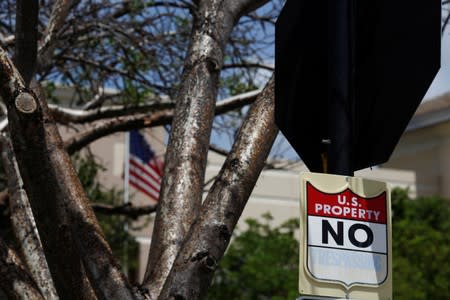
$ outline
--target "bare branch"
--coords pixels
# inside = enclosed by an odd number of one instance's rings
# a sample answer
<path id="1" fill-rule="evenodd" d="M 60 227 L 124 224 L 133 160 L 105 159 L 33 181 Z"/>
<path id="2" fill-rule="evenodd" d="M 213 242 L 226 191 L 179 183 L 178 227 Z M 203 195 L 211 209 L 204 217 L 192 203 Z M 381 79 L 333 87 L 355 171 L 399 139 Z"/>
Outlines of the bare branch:
<path id="1" fill-rule="evenodd" d="M 138 105 L 124 105 L 104 106 L 97 109 L 78 109 L 66 108 L 56 105 L 50 103 L 49 108 L 56 122 L 65 124 L 72 123 L 85 123 L 103 119 L 140 114 L 155 112 L 174 108 L 175 105 L 173 101 L 158 98 L 150 101 L 148 104 Z M 217 104 L 216 114 L 221 114 L 246 105 L 252 102 L 261 91 L 260 89 L 234 96 L 221 101 Z"/>
<path id="2" fill-rule="evenodd" d="M 233 10 L 233 14 L 238 18 L 253 11 L 269 2 L 271 0 L 232 0 L 230 6 Z"/>
<path id="3" fill-rule="evenodd" d="M 93 203 L 91 205 L 95 212 L 107 215 L 123 215 L 135 219 L 141 216 L 148 215 L 152 213 L 156 212 L 157 205 L 135 206 L 129 203 L 123 205 L 117 206 L 108 205 L 100 203 Z"/>
<path id="4" fill-rule="evenodd" d="M 15 42 L 15 37 L 14 35 L 10 35 L 3 37 L 5 36 L 0 35 L 0 46 L 5 47 L 7 47 L 13 45 Z"/>
<path id="5" fill-rule="evenodd" d="M 103 119 L 112 118 L 136 114 L 148 113 L 154 111 L 164 110 L 174 108 L 174 102 L 167 102 L 155 101 L 153 103 L 142 105 L 119 105 L 103 107 L 96 109 L 91 109 L 87 110 L 66 108 L 55 105 L 49 105 L 49 108 L 56 122 L 65 124 L 72 123 L 85 123 Z"/>
<path id="6" fill-rule="evenodd" d="M 38 50 L 38 57 L 40 68 L 44 68 L 46 66 L 50 64 L 53 53 L 56 46 L 58 32 L 64 23 L 70 11 L 71 7 L 77 5 L 80 0 L 58 0 L 54 2 L 53 9 L 46 29 L 41 43 Z"/>
<path id="7" fill-rule="evenodd" d="M 168 7 L 182 8 L 189 9 L 194 9 L 193 5 L 187 1 L 172 2 L 170 1 L 150 1 L 146 3 L 144 3 L 144 4 L 149 7 L 155 7 L 159 6 Z M 133 1 L 129 0 L 125 0 L 124 2 L 123 0 L 122 6 L 112 14 L 113 19 L 114 18 L 119 18 L 132 12 L 132 5 L 129 4 Z"/>
<path id="8" fill-rule="evenodd" d="M 150 115 L 146 114 L 137 114 L 125 116 L 119 116 L 115 118 L 101 121 L 93 123 L 89 128 L 84 131 L 79 133 L 65 141 L 65 147 L 70 155 L 94 141 L 109 134 L 121 131 L 127 131 L 135 129 L 154 127 L 171 124 L 173 116 L 173 109 L 167 109 L 158 111 Z M 251 92 L 228 98 L 219 102 L 216 107 L 215 112 L 216 115 L 223 114 L 235 109 L 252 103 L 260 92 L 260 90 L 256 90 Z M 70 118 L 74 119 L 75 115 L 68 115 L 68 111 L 66 109 L 64 118 Z M 118 107 L 117 112 L 121 111 Z M 125 107 L 123 113 L 126 113 Z M 143 110 L 147 108 L 142 107 Z"/>
<path id="9" fill-rule="evenodd" d="M 153 127 L 162 125 L 169 124 L 173 116 L 173 110 L 163 110 L 165 111 L 160 111 L 149 116 L 146 114 L 140 114 L 115 118 L 97 122 L 98 123 L 93 124 L 86 130 L 76 135 L 65 141 L 65 147 L 68 153 L 72 154 L 86 146 L 92 142 L 100 138 L 113 133 L 121 131 L 129 131 L 133 129 L 137 129 L 149 127 Z"/>
<path id="10" fill-rule="evenodd" d="M 120 93 L 116 93 L 106 94 L 103 88 L 100 88 L 93 98 L 89 101 L 83 105 L 82 109 L 87 110 L 94 109 L 98 108 L 102 106 L 106 100 L 115 98 L 120 96 Z"/>
<path id="11" fill-rule="evenodd" d="M 24 82 L 2 48 L 0 48 L 0 93 L 8 108 L 9 129 L 14 133 L 12 140 L 18 164 L 40 233 L 46 255 L 58 293 L 64 299 L 72 299 L 74 290 L 91 298 L 89 283 L 83 276 L 81 261 L 97 296 L 102 299 L 135 299 L 130 286 L 113 256 L 92 210 L 89 205 L 88 200 L 65 149 L 55 124 L 51 120 L 45 100 L 25 88 Z M 63 247 L 65 251 L 54 251 Z"/>
<path id="12" fill-rule="evenodd" d="M 215 115 L 219 115 L 230 111 L 244 106 L 253 103 L 261 92 L 261 91 L 262 90 L 258 89 L 256 90 L 240 94 L 223 100 L 217 103 L 215 110 Z"/>
<path id="13" fill-rule="evenodd" d="M 240 109 L 244 104 L 253 102 L 259 91 L 218 102 L 217 98 L 232 92 L 237 88 L 249 88 L 260 82 L 260 68 L 273 69 L 264 64 L 272 55 L 269 50 L 273 39 L 273 25 L 282 0 L 272 1 L 272 8 L 251 12 L 269 0 L 239 0 L 99 1 L 53 0 L 39 2 L 41 6 L 39 17 L 38 80 L 73 86 L 74 93 L 63 100 L 71 101 L 68 106 L 85 108 L 78 110 L 53 106 L 49 109 L 44 98 L 25 84 L 7 58 L 4 49 L 0 49 L 0 95 L 7 105 L 9 126 L 18 164 L 42 240 L 43 246 L 58 293 L 65 299 L 122 299 L 139 298 L 124 277 L 115 261 L 94 217 L 93 211 L 134 217 L 154 211 L 155 207 L 139 207 L 90 205 L 80 185 L 55 126 L 55 122 L 76 128 L 77 132 L 66 144 L 70 153 L 101 137 L 119 131 L 163 125 L 172 132 L 166 159 L 166 175 L 163 183 L 156 224 L 143 292 L 147 287 L 153 300 L 158 296 L 188 231 L 201 207 L 207 154 L 214 116 L 235 109 L 228 117 L 215 119 L 229 120 L 235 138 L 234 126 L 245 110 Z M 0 45 L 10 53 L 19 35 L 14 33 L 16 1 L 0 1 Z M 110 96 L 102 90 L 106 85 L 117 88 L 121 95 L 108 102 L 104 101 Z M 136 106 L 105 106 L 117 103 L 143 103 L 148 95 L 156 95 L 154 102 Z M 59 94 L 50 83 L 46 90 L 56 101 Z M 220 71 L 228 67 L 222 78 L 225 85 L 219 85 Z M 169 95 L 171 102 L 157 98 L 160 94 Z M 0 130 L 8 123 L 1 117 Z"/>
<path id="14" fill-rule="evenodd" d="M 3 132 L 7 126 L 8 125 L 8 121 L 6 117 L 4 118 L 0 121 L 0 132 Z"/>
<path id="15" fill-rule="evenodd" d="M 441 31 L 441 35 L 443 35 L 450 21 L 450 10 L 447 14 L 447 15 L 443 23 Z"/>
<path id="16" fill-rule="evenodd" d="M 104 63 L 101 63 L 96 61 L 81 57 L 76 57 L 65 55 L 63 55 L 57 58 L 63 59 L 66 61 L 72 61 L 81 63 L 89 65 L 98 69 L 103 70 L 109 73 L 116 73 L 123 76 L 147 86 L 155 88 L 161 90 L 165 90 L 167 89 L 163 86 L 155 84 L 152 84 L 142 76 L 142 75 L 125 70 L 120 69 L 112 67 Z"/>
<path id="17" fill-rule="evenodd" d="M 23 183 L 12 148 L 11 144 L 7 136 L 1 137 L 3 165 L 8 178 L 9 205 L 10 209 L 11 219 L 16 238 L 20 243 L 21 249 L 28 267 L 34 280 L 45 299 L 59 299 L 46 260 L 35 222 L 28 199 L 27 195 L 23 187 Z"/>
<path id="18" fill-rule="evenodd" d="M 298 165 L 301 162 L 297 160 L 287 161 L 283 160 L 280 162 L 275 162 L 277 161 L 270 162 L 266 161 L 265 165 L 264 170 L 275 170 L 288 169 Z M 210 150 L 220 155 L 224 156 L 228 156 L 230 152 L 225 149 L 212 144 L 210 144 Z M 211 179 L 209 181 L 205 183 L 205 187 L 206 186 L 211 183 Z"/>
<path id="19" fill-rule="evenodd" d="M 41 192 L 37 191 L 37 195 L 27 189 L 27 182 L 30 188 L 34 185 L 29 183 L 33 177 L 39 179 L 43 174 L 27 174 L 27 168 L 22 165 L 20 159 L 27 156 L 26 149 L 27 141 L 23 141 L 22 145 L 18 144 L 15 147 L 16 156 L 30 201 L 30 202 L 42 240 L 47 260 L 55 282 L 56 289 L 61 297 L 71 297 L 73 289 L 84 289 L 79 292 L 92 295 L 90 286 L 83 276 L 83 270 L 80 259 L 70 233 L 67 229 L 68 221 L 64 211 L 59 212 L 63 207 L 57 205 L 58 201 L 51 197 L 56 195 L 55 191 L 50 192 L 42 190 Z M 35 95 L 25 88 L 22 78 L 4 50 L 0 46 L 0 94 L 7 106 L 9 114 L 25 114 L 19 107 L 15 107 L 16 100 L 22 95 L 23 102 L 30 104 L 22 106 L 37 109 L 37 100 Z M 12 138 L 24 137 L 23 128 L 18 117 L 13 121 L 9 120 L 11 131 L 15 132 Z M 64 254 L 59 251 L 51 251 L 65 244 L 67 248 Z M 55 228 L 55 223 L 61 226 L 56 235 L 50 231 Z M 40 154 L 45 147 L 39 147 L 34 155 Z M 49 168 L 45 167 L 39 166 L 39 173 Z M 37 186 L 45 187 L 46 183 L 38 183 Z M 31 167 L 29 171 L 37 171 L 35 167 Z M 43 192 L 48 194 L 44 196 L 39 194 Z M 38 200 L 47 198 L 45 202 Z M 70 254 L 68 258 L 64 255 Z M 64 266 L 61 264 L 64 260 Z"/>
<path id="20" fill-rule="evenodd" d="M 112 119 L 90 124 L 90 128 L 72 137 L 65 141 L 66 148 L 70 155 L 96 140 L 109 134 L 116 132 L 170 124 L 173 116 L 173 110 L 167 109 L 173 107 L 173 103 L 166 101 L 153 104 L 134 106 L 120 106 L 122 105 L 102 107 L 98 109 L 90 109 L 86 110 L 66 108 L 52 104 L 48 105 L 52 115 L 56 121 L 63 124 L 92 122 L 106 118 L 112 118 Z M 252 103 L 261 90 L 256 90 L 225 99 L 218 103 L 215 110 L 215 115 L 219 115 Z M 7 127 L 7 119 L 0 121 L 0 131 Z M 158 113 L 152 115 L 144 114 L 153 111 L 158 111 Z"/>
<path id="21" fill-rule="evenodd" d="M 243 62 L 241 63 L 225 64 L 223 67 L 223 69 L 237 68 L 257 68 L 264 69 L 270 71 L 274 71 L 274 66 L 272 65 L 257 63 L 249 63 Z"/>
<path id="22" fill-rule="evenodd" d="M 25 85 L 23 80 L 20 74 L 13 64 L 8 55 L 6 51 L 0 46 L 0 93 L 5 103 L 9 100 L 14 101 L 16 91 L 25 91 Z"/>
<path id="23" fill-rule="evenodd" d="M 19 256 L 10 248 L 9 248 L 0 237 L 0 288 L 7 294 L 9 299 L 18 299 L 41 300 L 46 299 L 40 294 L 39 290 L 33 280 L 20 260 Z"/>
<path id="24" fill-rule="evenodd" d="M 264 165 L 264 161 L 269 153 L 278 131 L 274 121 L 274 82 L 272 78 L 258 99 L 252 106 L 247 117 L 242 126 L 231 151 L 201 208 L 197 221 L 192 225 L 165 284 L 159 299 L 201 299 L 205 297 L 214 272 L 220 259 L 223 255 L 230 240 L 231 235 Z"/>

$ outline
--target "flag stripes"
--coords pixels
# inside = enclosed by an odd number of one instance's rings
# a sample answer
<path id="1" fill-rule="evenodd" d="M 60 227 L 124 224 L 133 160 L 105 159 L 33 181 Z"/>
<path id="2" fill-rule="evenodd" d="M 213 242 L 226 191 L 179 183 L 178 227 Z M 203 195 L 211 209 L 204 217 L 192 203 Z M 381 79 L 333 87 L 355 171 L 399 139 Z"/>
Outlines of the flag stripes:
<path id="1" fill-rule="evenodd" d="M 130 145 L 129 168 L 129 181 L 130 185 L 157 201 L 159 196 L 162 174 L 162 163 L 159 162 L 150 146 L 139 132 L 135 131 L 130 131 Z"/>
<path id="2" fill-rule="evenodd" d="M 155 190 L 151 189 L 140 181 L 138 176 L 132 176 L 134 177 L 130 177 L 130 185 L 132 185 L 132 186 L 153 199 L 158 200 L 159 196 L 159 192 L 158 194 Z"/>
<path id="3" fill-rule="evenodd" d="M 130 177 L 136 176 L 137 177 L 146 184 L 150 186 L 150 188 L 151 188 L 159 193 L 160 180 L 159 175 L 158 176 L 154 170 L 148 165 L 136 162 L 137 158 L 131 158 L 130 161 Z"/>

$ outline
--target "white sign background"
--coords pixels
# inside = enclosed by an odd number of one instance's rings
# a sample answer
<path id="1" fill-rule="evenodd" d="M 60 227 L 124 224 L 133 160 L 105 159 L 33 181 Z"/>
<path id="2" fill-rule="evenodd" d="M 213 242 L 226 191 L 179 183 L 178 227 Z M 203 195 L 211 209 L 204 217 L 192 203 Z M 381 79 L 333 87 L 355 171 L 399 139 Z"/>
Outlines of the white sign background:
<path id="1" fill-rule="evenodd" d="M 304 172 L 301 176 L 301 233 L 299 292 L 303 295 L 312 295 L 341 298 L 372 300 L 392 300 L 391 222 L 390 217 L 390 191 L 386 183 L 362 178 Z"/>
<path id="2" fill-rule="evenodd" d="M 386 237 L 386 225 L 380 224 L 368 223 L 373 233 L 374 241 L 370 247 L 361 249 L 352 244 L 345 233 L 348 233 L 351 225 L 362 223 L 359 221 L 354 221 L 308 216 L 308 269 L 313 276 L 318 279 L 340 281 L 349 286 L 355 283 L 361 283 L 377 285 L 382 283 L 387 278 L 387 260 Z M 326 220 L 331 224 L 335 224 L 339 221 L 344 223 L 343 229 L 344 235 L 344 246 L 337 245 L 335 240 L 330 236 L 328 238 L 328 244 L 324 244 L 322 240 L 322 220 Z M 365 241 L 367 237 L 365 232 L 360 230 L 355 232 L 356 240 Z"/>
<path id="3" fill-rule="evenodd" d="M 374 223 L 378 219 L 386 222 L 386 197 L 382 195 L 371 199 L 358 196 L 353 192 L 347 189 L 339 193 L 326 193 L 315 188 L 311 183 L 307 183 L 307 205 L 308 209 L 307 224 L 308 228 L 307 233 L 308 248 L 307 263 L 308 270 L 316 279 L 339 281 L 348 286 L 357 283 L 372 285 L 380 285 L 387 277 L 387 223 Z M 358 214 L 350 214 L 352 209 L 364 210 L 364 218 L 360 218 Z M 344 219 L 342 215 L 344 209 L 349 212 Z M 358 220 L 358 218 L 367 220 L 367 221 Z M 328 206 L 330 210 L 324 210 Z M 359 243 L 368 244 L 366 246 Z"/>

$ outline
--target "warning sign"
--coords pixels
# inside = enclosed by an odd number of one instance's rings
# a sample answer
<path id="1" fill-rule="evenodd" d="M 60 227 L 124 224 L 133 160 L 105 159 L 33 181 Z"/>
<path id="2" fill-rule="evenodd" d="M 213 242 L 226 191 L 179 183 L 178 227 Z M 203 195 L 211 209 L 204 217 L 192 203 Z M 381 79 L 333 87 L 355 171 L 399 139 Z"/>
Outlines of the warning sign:
<path id="1" fill-rule="evenodd" d="M 341 176 L 311 173 L 302 174 L 301 220 L 303 225 L 300 273 L 300 292 L 307 295 L 309 290 L 317 291 L 324 285 L 326 291 L 319 293 L 310 293 L 313 295 L 341 297 L 350 297 L 356 299 L 371 299 L 365 293 L 369 292 L 378 296 L 372 299 L 390 299 L 391 274 L 390 239 L 390 223 L 389 192 L 385 183 L 358 178 Z M 387 296 L 382 298 L 378 297 L 380 291 Z"/>

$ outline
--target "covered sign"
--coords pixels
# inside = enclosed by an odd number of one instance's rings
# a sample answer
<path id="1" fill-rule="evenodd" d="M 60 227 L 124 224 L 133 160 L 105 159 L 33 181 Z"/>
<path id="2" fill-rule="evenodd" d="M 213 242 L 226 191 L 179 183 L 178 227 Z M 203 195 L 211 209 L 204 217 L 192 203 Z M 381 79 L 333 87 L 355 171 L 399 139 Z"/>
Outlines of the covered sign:
<path id="1" fill-rule="evenodd" d="M 299 286 L 301 294 L 342 298 L 387 300 L 392 298 L 392 274 L 390 204 L 390 193 L 386 183 L 353 177 L 330 175 L 314 173 L 302 173 L 301 178 L 301 236 L 300 263 L 300 282 Z"/>
<path id="2" fill-rule="evenodd" d="M 287 0 L 276 24 L 275 67 L 275 116 L 278 127 L 312 172 L 324 172 L 322 158 L 332 146 L 341 151 L 340 139 L 345 139 L 345 150 L 351 158 L 351 169 L 357 170 L 386 162 L 438 71 L 440 66 L 441 10 L 441 0 L 419 0 L 415 1 L 397 0 L 358 1 L 354 0 L 330 1 L 302 0 Z M 336 15 L 336 8 L 343 10 Z M 349 7 L 342 7 L 344 2 Z"/>

